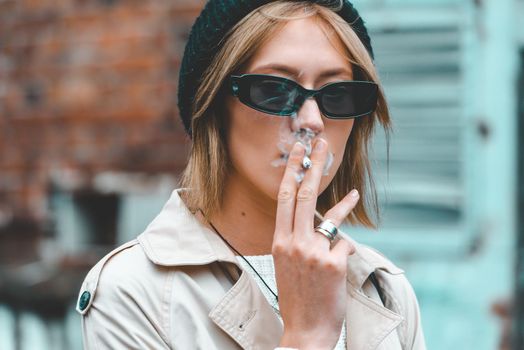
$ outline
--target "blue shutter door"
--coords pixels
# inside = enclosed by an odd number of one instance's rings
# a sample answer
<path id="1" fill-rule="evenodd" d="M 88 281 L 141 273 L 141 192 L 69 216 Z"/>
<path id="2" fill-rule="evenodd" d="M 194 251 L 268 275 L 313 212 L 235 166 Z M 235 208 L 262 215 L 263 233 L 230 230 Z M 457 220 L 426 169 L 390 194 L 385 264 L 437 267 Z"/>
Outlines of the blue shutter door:
<path id="1" fill-rule="evenodd" d="M 378 232 L 356 227 L 344 227 L 345 231 L 361 242 L 376 247 L 406 271 L 419 299 L 427 342 L 430 349 L 497 349 L 501 328 L 490 307 L 495 301 L 512 294 L 515 238 L 516 148 L 516 113 L 515 80 L 517 68 L 515 54 L 516 45 L 511 36 L 513 23 L 517 23 L 512 1 L 482 2 L 481 6 L 472 1 L 360 1 L 354 2 L 368 26 L 376 56 L 376 63 L 391 109 L 394 126 L 390 147 L 389 173 L 387 167 L 386 143 L 383 133 L 378 128 L 373 146 L 372 162 L 383 218 Z"/>

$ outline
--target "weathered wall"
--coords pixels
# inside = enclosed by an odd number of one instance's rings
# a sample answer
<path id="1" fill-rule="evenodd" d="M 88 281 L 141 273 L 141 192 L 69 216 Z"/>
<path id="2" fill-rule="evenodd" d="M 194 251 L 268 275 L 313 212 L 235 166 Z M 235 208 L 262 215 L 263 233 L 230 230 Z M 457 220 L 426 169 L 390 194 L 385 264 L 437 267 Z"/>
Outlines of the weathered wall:
<path id="1" fill-rule="evenodd" d="M 131 1 L 101 0 L 97 1 L 65 0 L 54 1 L 8 0 L 0 2 L 0 174 L 0 213 L 29 212 L 33 215 L 44 216 L 47 197 L 47 188 L 52 178 L 59 182 L 64 174 L 73 171 L 88 187 L 92 174 L 106 170 L 153 173 L 178 173 L 185 163 L 188 143 L 176 108 L 176 89 L 179 65 L 190 26 L 204 2 L 196 0 L 154 1 Z"/>

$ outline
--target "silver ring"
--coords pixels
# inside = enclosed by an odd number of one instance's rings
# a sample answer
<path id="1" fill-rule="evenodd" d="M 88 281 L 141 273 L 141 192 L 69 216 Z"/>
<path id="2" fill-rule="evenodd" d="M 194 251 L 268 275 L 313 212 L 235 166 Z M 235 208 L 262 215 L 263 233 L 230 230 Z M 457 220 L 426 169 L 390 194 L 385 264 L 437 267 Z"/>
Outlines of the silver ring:
<path id="1" fill-rule="evenodd" d="M 315 231 L 320 233 L 327 237 L 330 241 L 333 241 L 338 233 L 338 229 L 335 224 L 328 219 L 327 219 L 323 221 L 316 227 L 315 226 Z"/>

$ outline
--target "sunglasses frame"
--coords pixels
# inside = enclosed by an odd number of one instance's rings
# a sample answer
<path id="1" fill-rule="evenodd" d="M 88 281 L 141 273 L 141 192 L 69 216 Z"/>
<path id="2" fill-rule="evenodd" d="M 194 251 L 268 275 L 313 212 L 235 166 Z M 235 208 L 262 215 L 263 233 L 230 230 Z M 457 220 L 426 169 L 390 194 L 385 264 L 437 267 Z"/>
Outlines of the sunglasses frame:
<path id="1" fill-rule="evenodd" d="M 254 109 L 264 113 L 280 116 L 289 116 L 295 113 L 300 109 L 305 101 L 310 97 L 314 97 L 320 110 L 325 117 L 331 119 L 352 119 L 371 114 L 375 111 L 378 98 L 378 85 L 372 81 L 349 80 L 345 80 L 328 83 L 317 89 L 306 89 L 295 81 L 284 77 L 266 74 L 243 74 L 241 75 L 231 75 L 229 81 L 230 91 L 232 95 L 239 98 L 240 102 Z M 347 85 L 348 83 L 353 86 L 371 86 L 375 88 L 374 93 L 374 97 L 375 101 L 371 110 L 357 115 L 340 117 L 327 112 L 324 108 L 320 100 L 322 91 L 333 85 L 343 84 Z M 252 81 L 259 78 L 269 78 L 289 84 L 295 87 L 299 93 L 297 100 L 301 102 L 296 105 L 296 109 L 288 113 L 268 111 L 251 102 L 249 95 L 249 87 Z"/>

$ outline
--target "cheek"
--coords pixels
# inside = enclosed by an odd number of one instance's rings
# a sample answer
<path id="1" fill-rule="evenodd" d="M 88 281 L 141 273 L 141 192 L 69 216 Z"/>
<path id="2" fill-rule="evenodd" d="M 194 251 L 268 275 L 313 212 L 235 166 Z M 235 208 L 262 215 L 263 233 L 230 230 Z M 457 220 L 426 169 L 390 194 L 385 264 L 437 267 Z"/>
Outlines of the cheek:
<path id="1" fill-rule="evenodd" d="M 234 173 L 238 176 L 254 185 L 260 190 L 272 197 L 275 191 L 275 197 L 283 174 L 284 168 L 271 166 L 271 162 L 279 157 L 279 152 L 277 146 L 279 138 L 279 127 L 280 123 L 279 119 L 253 110 L 247 107 L 239 106 L 236 105 L 231 108 L 228 133 L 228 150 Z"/>
<path id="2" fill-rule="evenodd" d="M 348 121 L 335 121 L 340 124 L 331 123 L 326 126 L 325 135 L 330 145 L 330 150 L 334 155 L 333 162 L 329 171 L 329 175 L 323 178 L 322 182 L 323 190 L 331 182 L 344 159 L 346 145 L 352 132 L 354 120 Z"/>
<path id="3" fill-rule="evenodd" d="M 333 143 L 334 143 L 335 155 L 334 163 L 337 165 L 337 168 L 343 160 L 344 159 L 346 146 L 349 139 L 349 137 L 347 137 L 347 134 L 343 134 L 345 135 L 341 135 L 341 137 L 335 139 Z M 348 133 L 352 133 L 350 129 Z"/>
<path id="4" fill-rule="evenodd" d="M 353 130 L 354 123 L 354 119 L 343 121 L 334 121 L 330 120 L 326 126 L 325 130 L 332 150 L 335 154 L 335 159 L 342 159 L 342 158 L 346 145 Z"/>
<path id="5" fill-rule="evenodd" d="M 278 137 L 278 129 L 274 127 L 274 118 L 269 117 L 246 106 L 241 105 L 233 107 L 230 117 L 228 139 L 229 150 L 230 154 L 254 162 L 259 163 L 267 157 L 276 144 Z"/>

